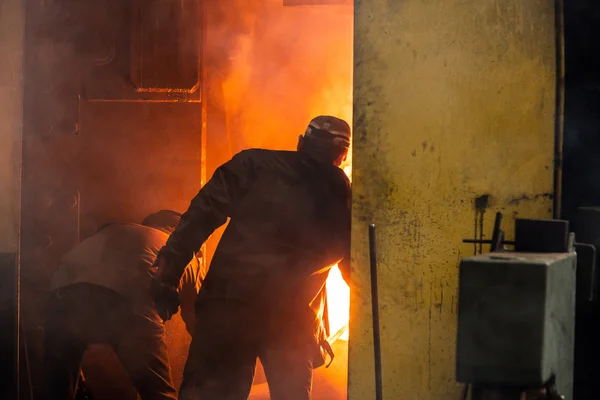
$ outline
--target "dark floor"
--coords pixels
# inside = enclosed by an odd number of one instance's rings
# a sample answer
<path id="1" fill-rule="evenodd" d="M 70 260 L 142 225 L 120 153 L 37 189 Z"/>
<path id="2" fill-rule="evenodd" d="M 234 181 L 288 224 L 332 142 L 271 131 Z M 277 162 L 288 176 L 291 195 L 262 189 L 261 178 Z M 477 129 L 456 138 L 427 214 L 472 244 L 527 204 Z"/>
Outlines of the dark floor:
<path id="1" fill-rule="evenodd" d="M 87 382 L 96 400 L 136 400 L 138 397 L 124 370 L 120 365 L 111 350 L 103 346 L 93 346 L 86 355 L 86 360 L 94 360 L 86 362 L 83 367 Z M 348 345 L 347 341 L 339 340 L 332 346 L 335 354 L 335 359 L 329 368 L 322 367 L 314 371 L 313 390 L 313 400 L 342 400 L 347 398 Z M 167 323 L 167 336 L 173 376 L 176 387 L 180 385 L 190 340 L 180 316 L 177 315 Z M 255 383 L 249 400 L 269 400 L 268 388 L 260 365 L 256 372 Z M 111 382 L 110 386 L 105 384 Z"/>

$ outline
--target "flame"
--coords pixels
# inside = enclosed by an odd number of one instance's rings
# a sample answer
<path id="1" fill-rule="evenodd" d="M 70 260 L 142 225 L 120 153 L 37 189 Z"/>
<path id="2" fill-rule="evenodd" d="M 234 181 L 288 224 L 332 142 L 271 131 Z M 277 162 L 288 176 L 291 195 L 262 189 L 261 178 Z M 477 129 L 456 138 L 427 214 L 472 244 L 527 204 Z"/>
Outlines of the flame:
<path id="1" fill-rule="evenodd" d="M 340 339 L 341 340 L 348 340 L 349 336 L 349 317 L 350 295 L 350 288 L 343 279 L 341 273 L 337 264 L 330 270 L 329 276 L 326 282 L 330 330 L 331 335 L 330 340 Z M 352 162 L 352 155 L 350 150 L 347 158 L 341 167 L 351 180 Z M 352 119 L 344 119 L 349 122 Z"/>
<path id="2" fill-rule="evenodd" d="M 349 320 L 350 290 L 348 286 L 343 279 L 337 264 L 331 270 L 326 283 L 330 330 L 330 342 L 336 339 L 343 340 L 348 340 Z"/>

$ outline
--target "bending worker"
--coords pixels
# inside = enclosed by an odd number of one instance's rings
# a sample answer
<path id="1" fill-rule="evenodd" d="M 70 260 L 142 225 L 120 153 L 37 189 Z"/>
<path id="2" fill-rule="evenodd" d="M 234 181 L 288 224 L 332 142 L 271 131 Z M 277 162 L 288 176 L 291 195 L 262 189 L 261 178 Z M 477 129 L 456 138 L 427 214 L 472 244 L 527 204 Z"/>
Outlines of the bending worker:
<path id="1" fill-rule="evenodd" d="M 87 347 L 92 344 L 105 343 L 110 345 L 130 377 L 142 400 L 161 400 L 178 398 L 172 379 L 165 337 L 165 328 L 149 294 L 152 280 L 150 273 L 159 250 L 165 243 L 180 219 L 180 214 L 168 209 L 147 216 L 141 225 L 130 223 L 110 224 L 100 228 L 96 234 L 82 242 L 63 257 L 52 281 L 52 289 L 47 304 L 47 317 L 45 331 L 45 391 L 46 399 L 59 400 L 73 399 L 83 356 Z M 193 332 L 195 318 L 194 303 L 197 294 L 200 270 L 198 261 L 194 254 L 190 254 L 189 264 L 182 266 L 182 280 L 177 282 L 176 289 L 181 300 L 182 316 L 188 332 Z"/>
<path id="2" fill-rule="evenodd" d="M 350 126 L 342 120 L 327 115 L 312 119 L 305 133 L 299 137 L 297 151 L 246 150 L 239 153 L 218 169 L 194 199 L 157 259 L 158 271 L 155 284 L 156 304 L 165 319 L 177 311 L 177 302 L 167 294 L 174 292 L 185 266 L 213 231 L 230 219 L 216 251 L 197 300 L 196 317 L 203 322 L 194 332 L 180 392 L 180 399 L 225 400 L 247 399 L 251 388 L 257 357 L 262 363 L 272 399 L 311 399 L 312 369 L 324 364 L 326 343 L 322 320 L 325 283 L 331 266 L 342 260 L 340 267 L 345 281 L 349 278 L 348 259 L 350 235 L 350 182 L 340 167 L 347 154 L 350 142 Z"/>

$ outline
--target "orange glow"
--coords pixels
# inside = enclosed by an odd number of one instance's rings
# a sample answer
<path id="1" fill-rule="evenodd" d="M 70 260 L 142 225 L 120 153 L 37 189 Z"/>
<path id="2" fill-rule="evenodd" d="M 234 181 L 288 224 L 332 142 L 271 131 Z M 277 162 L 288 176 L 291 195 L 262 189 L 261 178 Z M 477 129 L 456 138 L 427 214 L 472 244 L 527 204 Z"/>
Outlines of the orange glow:
<path id="1" fill-rule="evenodd" d="M 337 335 L 339 340 L 348 340 L 349 336 L 349 321 L 350 289 L 343 279 L 337 264 L 331 270 L 326 285 L 331 339 L 335 340 Z M 351 124 L 352 118 L 352 105 L 351 92 L 340 83 L 339 87 L 334 87 L 335 90 L 327 90 L 323 97 L 324 101 L 331 101 L 332 107 L 322 106 L 322 109 L 329 110 L 332 114 L 340 117 Z M 352 149 L 350 148 L 347 158 L 341 167 L 351 181 L 352 175 Z M 344 96 L 349 92 L 351 97 L 344 98 Z"/>
<path id="2" fill-rule="evenodd" d="M 327 296 L 329 313 L 330 333 L 331 331 L 330 340 L 348 340 L 349 322 L 350 289 L 343 279 L 337 265 L 335 265 L 331 270 L 326 284 L 327 288 Z"/>
<path id="3" fill-rule="evenodd" d="M 281 0 L 235 0 L 236 7 L 225 6 L 211 21 L 215 24 L 207 44 L 207 56 L 219 59 L 227 51 L 227 69 L 219 66 L 207 71 L 207 78 L 216 80 L 220 75 L 218 87 L 213 91 L 222 94 L 224 117 L 222 123 L 224 130 L 219 134 L 224 143 L 221 148 L 227 149 L 222 162 L 244 148 L 294 149 L 299 135 L 303 133 L 309 120 L 318 115 L 331 115 L 339 117 L 351 124 L 352 118 L 353 24 L 353 6 L 283 7 Z M 334 266 L 327 281 L 331 342 L 342 331 L 338 339 L 347 340 L 349 315 L 349 287 L 343 280 L 338 268 Z M 351 151 L 342 167 L 351 179 Z M 220 18 L 226 18 L 221 25 L 216 25 Z"/>
<path id="4" fill-rule="evenodd" d="M 334 340 L 338 334 L 340 336 L 336 339 L 344 340 L 348 340 L 349 334 L 349 317 L 350 295 L 350 289 L 343 279 L 337 264 L 331 270 L 326 283 L 331 339 Z M 351 172 L 352 164 L 351 151 L 348 156 L 342 167 L 345 173 L 351 178 Z M 345 120 L 350 121 L 350 119 Z"/>
<path id="5" fill-rule="evenodd" d="M 329 315 L 330 333 L 330 341 L 341 340 L 348 340 L 349 334 L 349 321 L 350 289 L 343 279 L 337 264 L 331 270 L 326 284 Z M 329 84 L 316 94 L 310 109 L 311 115 L 327 114 L 339 117 L 352 124 L 352 90 L 351 85 L 343 78 L 330 80 Z M 349 178 L 352 179 L 352 150 L 351 146 L 348 155 L 341 167 Z"/>

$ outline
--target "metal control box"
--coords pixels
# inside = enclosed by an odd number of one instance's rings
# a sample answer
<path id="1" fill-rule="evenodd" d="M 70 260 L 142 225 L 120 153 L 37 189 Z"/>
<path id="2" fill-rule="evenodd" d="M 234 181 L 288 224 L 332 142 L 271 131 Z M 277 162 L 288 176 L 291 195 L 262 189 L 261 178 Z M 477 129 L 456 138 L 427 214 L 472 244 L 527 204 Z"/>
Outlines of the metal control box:
<path id="1" fill-rule="evenodd" d="M 576 253 L 490 253 L 463 259 L 460 265 L 457 352 L 457 380 L 466 383 L 474 382 L 515 387 L 541 386 L 556 376 L 556 387 L 567 400 L 572 399 L 576 272 Z"/>

